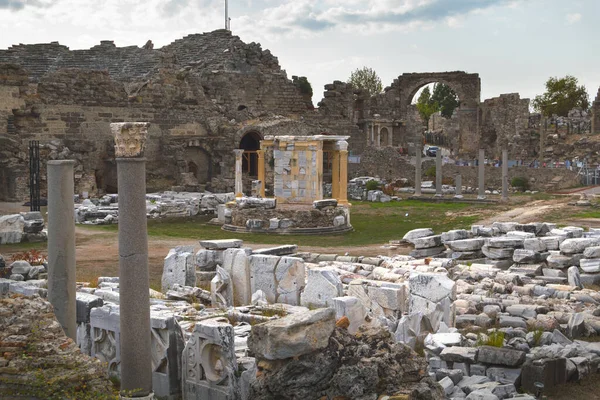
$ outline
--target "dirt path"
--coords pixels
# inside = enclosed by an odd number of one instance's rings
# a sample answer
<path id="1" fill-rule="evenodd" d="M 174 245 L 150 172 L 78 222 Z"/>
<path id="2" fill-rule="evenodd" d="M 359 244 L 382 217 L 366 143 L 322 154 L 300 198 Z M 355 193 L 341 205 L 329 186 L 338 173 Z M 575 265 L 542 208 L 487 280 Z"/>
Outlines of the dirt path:
<path id="1" fill-rule="evenodd" d="M 539 200 L 528 203 L 525 205 L 520 205 L 503 212 L 489 216 L 477 222 L 477 224 L 484 225 L 489 225 L 495 222 L 511 222 L 526 223 L 539 221 L 543 221 L 547 214 L 559 212 L 568 206 L 567 204 L 571 199 L 567 197 L 549 200 Z"/>

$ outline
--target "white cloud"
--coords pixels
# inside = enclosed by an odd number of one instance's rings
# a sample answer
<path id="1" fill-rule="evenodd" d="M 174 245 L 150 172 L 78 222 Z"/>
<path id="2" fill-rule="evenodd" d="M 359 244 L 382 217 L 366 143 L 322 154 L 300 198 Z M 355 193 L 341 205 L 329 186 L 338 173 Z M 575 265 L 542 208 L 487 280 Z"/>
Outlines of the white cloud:
<path id="1" fill-rule="evenodd" d="M 571 14 L 567 14 L 566 17 L 565 17 L 568 24 L 573 24 L 581 20 L 582 19 L 582 15 L 579 13 L 569 13 Z"/>

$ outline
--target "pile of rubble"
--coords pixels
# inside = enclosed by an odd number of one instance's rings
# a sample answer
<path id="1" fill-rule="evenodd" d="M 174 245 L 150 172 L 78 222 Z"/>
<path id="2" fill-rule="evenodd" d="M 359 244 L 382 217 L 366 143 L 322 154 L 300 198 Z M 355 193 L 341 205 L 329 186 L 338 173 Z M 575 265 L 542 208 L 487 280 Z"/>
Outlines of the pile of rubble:
<path id="1" fill-rule="evenodd" d="M 340 396 L 369 399 L 382 395 L 409 395 L 419 398 L 483 399 L 532 398 L 517 391 L 550 393 L 555 386 L 599 372 L 600 346 L 584 339 L 600 334 L 600 294 L 582 285 L 596 282 L 600 273 L 600 232 L 576 227 L 559 228 L 550 223 L 495 223 L 489 226 L 474 225 L 470 230 L 454 230 L 436 235 L 430 228 L 408 232 L 404 239 L 418 247 L 414 256 L 359 257 L 297 252 L 296 245 L 257 250 L 246 249 L 241 240 L 205 240 L 198 252 L 193 246 L 173 248 L 166 257 L 163 273 L 163 293 L 151 291 L 154 360 L 161 360 L 155 372 L 155 393 L 163 395 L 202 393 L 207 396 L 228 395 L 232 398 L 315 398 Z M 101 278 L 97 288 L 81 287 L 78 294 L 78 340 L 83 352 L 109 361 L 110 372 L 118 375 L 119 278 Z M 24 292 L 27 283 L 0 279 L 0 292 Z M 220 348 L 216 360 L 197 356 L 207 342 Z M 43 281 L 33 281 L 29 291 L 44 296 Z M 209 370 L 219 364 L 214 376 L 193 374 L 197 367 Z M 418 358 L 413 350 L 426 357 Z"/>
<path id="2" fill-rule="evenodd" d="M 186 217 L 209 214 L 216 215 L 218 206 L 234 200 L 234 193 L 186 192 L 178 192 L 166 191 L 166 192 L 146 194 L 146 210 L 148 218 L 179 217 Z M 80 203 L 75 203 L 75 222 L 82 224 L 110 224 L 118 222 L 118 194 L 109 194 L 97 199 L 85 199 Z"/>
<path id="3" fill-rule="evenodd" d="M 11 244 L 25 242 L 42 242 L 47 240 L 47 232 L 44 228 L 45 225 L 43 217 L 38 210 L 33 212 L 23 212 L 19 214 L 0 215 L 0 244 Z"/>

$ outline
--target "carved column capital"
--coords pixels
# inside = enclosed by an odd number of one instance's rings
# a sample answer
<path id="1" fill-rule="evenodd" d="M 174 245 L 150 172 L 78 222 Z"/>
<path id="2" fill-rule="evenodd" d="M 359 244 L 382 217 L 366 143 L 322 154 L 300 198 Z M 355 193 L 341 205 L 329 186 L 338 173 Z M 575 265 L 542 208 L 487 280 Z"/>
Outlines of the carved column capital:
<path id="1" fill-rule="evenodd" d="M 143 157 L 149 124 L 148 122 L 125 122 L 123 123 L 111 123 L 110 125 L 111 131 L 115 138 L 115 154 L 117 158 L 134 158 Z"/>

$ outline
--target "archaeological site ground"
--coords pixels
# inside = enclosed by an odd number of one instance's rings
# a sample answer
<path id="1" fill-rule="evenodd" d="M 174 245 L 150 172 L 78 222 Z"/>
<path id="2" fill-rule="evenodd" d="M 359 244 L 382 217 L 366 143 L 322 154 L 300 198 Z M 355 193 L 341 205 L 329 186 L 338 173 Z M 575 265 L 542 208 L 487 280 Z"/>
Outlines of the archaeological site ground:
<path id="1" fill-rule="evenodd" d="M 226 29 L 183 37 L 164 47 L 119 47 L 107 40 L 87 50 L 72 50 L 58 42 L 14 46 L 0 51 L 0 399 L 322 399 L 399 400 L 600 399 L 597 382 L 600 360 L 600 89 L 588 109 L 574 108 L 565 116 L 530 112 L 530 101 L 513 92 L 482 100 L 480 75 L 461 71 L 402 73 L 375 95 L 342 80 L 325 85 L 323 97 L 315 106 L 306 77 L 289 77 L 273 54 L 256 43 L 246 43 Z M 450 116 L 437 110 L 425 119 L 415 99 L 431 83 L 446 85 L 457 98 Z"/>

